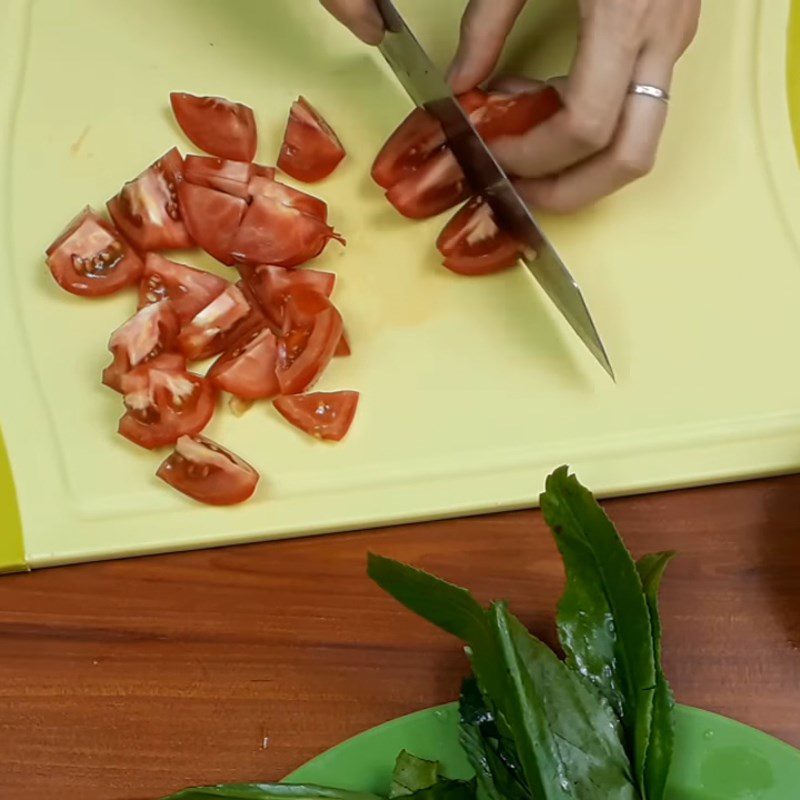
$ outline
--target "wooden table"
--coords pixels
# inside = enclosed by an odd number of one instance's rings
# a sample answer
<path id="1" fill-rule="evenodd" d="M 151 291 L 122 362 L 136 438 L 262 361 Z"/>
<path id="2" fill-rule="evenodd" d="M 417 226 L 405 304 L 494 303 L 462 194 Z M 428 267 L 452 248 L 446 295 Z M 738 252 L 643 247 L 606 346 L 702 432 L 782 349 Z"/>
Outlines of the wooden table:
<path id="1" fill-rule="evenodd" d="M 414 563 L 474 589 L 483 599 L 505 597 L 532 628 L 552 644 L 554 607 L 564 581 L 559 559 L 539 512 L 522 512 L 361 533 L 72 567 L 0 579 L 0 796 L 17 799 L 123 800 L 155 798 L 186 785 L 234 780 L 274 779 L 340 740 L 390 718 L 454 698 L 466 664 L 457 642 L 402 609 L 365 579 L 365 553 L 369 549 Z M 680 701 L 732 716 L 800 746 L 800 476 L 612 501 L 606 505 L 634 554 L 673 547 L 682 553 L 667 573 L 662 596 L 667 671 Z"/>

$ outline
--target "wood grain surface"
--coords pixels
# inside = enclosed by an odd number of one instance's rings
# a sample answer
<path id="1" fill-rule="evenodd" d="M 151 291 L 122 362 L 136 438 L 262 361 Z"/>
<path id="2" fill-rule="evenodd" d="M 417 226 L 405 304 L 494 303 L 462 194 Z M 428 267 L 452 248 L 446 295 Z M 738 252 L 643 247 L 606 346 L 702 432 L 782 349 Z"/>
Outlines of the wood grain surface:
<path id="1" fill-rule="evenodd" d="M 64 798 L 87 800 L 149 800 L 187 785 L 231 780 L 276 779 L 329 746 L 382 721 L 455 697 L 466 664 L 457 642 L 403 610 L 365 579 L 365 554 L 368 549 L 411 562 L 473 588 L 482 599 L 507 597 L 518 614 L 549 642 L 554 642 L 553 614 L 563 581 L 561 564 L 539 512 L 522 512 L 342 535 L 64 568 L 0 579 L 0 797 L 21 800 Z M 665 578 L 662 595 L 666 669 L 680 701 L 729 715 L 800 746 L 800 476 L 612 501 L 605 504 L 635 554 L 671 547 L 681 551 Z"/>

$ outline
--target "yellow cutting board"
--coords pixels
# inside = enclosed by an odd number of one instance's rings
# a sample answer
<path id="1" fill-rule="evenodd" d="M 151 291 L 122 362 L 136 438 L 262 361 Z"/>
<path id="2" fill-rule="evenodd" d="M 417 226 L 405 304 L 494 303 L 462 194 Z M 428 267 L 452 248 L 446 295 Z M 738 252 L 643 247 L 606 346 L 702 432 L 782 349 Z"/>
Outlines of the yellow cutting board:
<path id="1" fill-rule="evenodd" d="M 410 104 L 378 55 L 342 30 L 311 0 L 36 0 L 5 0 L 0 9 L 0 376 L 0 419 L 10 465 L 0 464 L 0 562 L 7 569 L 315 533 L 534 504 L 547 470 L 567 461 L 601 494 L 632 492 L 794 470 L 800 466 L 800 183 L 787 104 L 789 0 L 706 0 L 698 39 L 678 68 L 668 128 L 654 174 L 582 215 L 543 222 L 582 286 L 619 377 L 613 386 L 522 269 L 483 279 L 463 279 L 440 268 L 432 243 L 444 219 L 413 223 L 397 217 L 367 177 L 371 158 Z M 258 466 L 264 480 L 254 501 L 233 509 L 204 508 L 165 488 L 153 475 L 162 456 L 137 449 L 115 434 L 121 401 L 98 383 L 108 335 L 135 307 L 131 293 L 92 303 L 58 290 L 43 264 L 42 251 L 67 220 L 88 201 L 98 207 L 118 186 L 175 143 L 188 147 L 168 113 L 167 94 L 174 89 L 229 96 L 255 107 L 261 132 L 259 160 L 274 163 L 289 103 L 302 91 L 330 120 L 350 152 L 344 165 L 314 190 L 330 202 L 332 221 L 349 239 L 346 251 L 331 245 L 315 265 L 339 275 L 336 298 L 345 315 L 355 354 L 332 364 L 319 388 L 356 388 L 364 395 L 349 439 L 336 447 L 314 442 L 281 421 L 267 403 L 238 419 L 221 409 L 207 433 Z M 575 19 L 563 14 L 564 0 L 532 2 L 507 49 L 505 69 L 544 77 L 565 71 L 574 43 Z M 444 64 L 453 47 L 461 3 L 408 0 L 401 5 L 436 59 Z"/>

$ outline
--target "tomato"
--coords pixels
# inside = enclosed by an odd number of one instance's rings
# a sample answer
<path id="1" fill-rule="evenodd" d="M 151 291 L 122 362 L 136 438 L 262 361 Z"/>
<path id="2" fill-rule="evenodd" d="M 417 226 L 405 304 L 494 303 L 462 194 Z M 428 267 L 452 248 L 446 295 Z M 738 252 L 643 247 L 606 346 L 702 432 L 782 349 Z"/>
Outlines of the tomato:
<path id="1" fill-rule="evenodd" d="M 183 221 L 178 201 L 177 190 L 183 179 L 183 160 L 177 149 L 173 148 L 133 180 L 125 184 L 117 195 L 108 201 L 107 207 L 117 227 L 130 242 L 141 252 L 190 247 L 193 243 Z"/>
<path id="2" fill-rule="evenodd" d="M 169 300 L 165 299 L 140 309 L 134 316 L 112 333 L 108 346 L 114 357 L 112 362 L 103 372 L 102 383 L 117 391 L 122 391 L 122 377 L 136 366 L 145 363 L 170 350 L 175 346 L 180 328 L 180 322 Z"/>
<path id="3" fill-rule="evenodd" d="M 429 157 L 446 144 L 446 136 L 440 123 L 433 115 L 421 108 L 415 108 L 391 135 L 378 154 L 373 164 L 371 174 L 376 183 L 387 189 L 422 167 Z M 465 111 L 470 114 L 481 106 L 486 100 L 487 94 L 480 90 L 473 90 L 462 95 L 458 99 Z"/>
<path id="4" fill-rule="evenodd" d="M 249 162 L 254 159 L 257 147 L 257 134 L 255 120 L 252 109 L 245 105 L 217 97 L 200 97 L 185 93 L 174 92 L 169 95 L 172 108 L 179 125 L 190 140 L 202 150 L 220 158 Z"/>
<path id="5" fill-rule="evenodd" d="M 344 330 L 334 352 L 334 357 L 348 357 L 352 353 L 348 338 Z"/>
<path id="6" fill-rule="evenodd" d="M 282 171 L 299 180 L 307 182 L 315 182 L 328 176 L 345 156 L 345 150 L 333 130 L 315 109 L 301 96 L 292 105 L 279 158 L 277 164 Z"/>
<path id="7" fill-rule="evenodd" d="M 275 167 L 263 165 L 256 163 L 252 163 L 252 177 L 260 177 L 267 178 L 272 180 L 275 179 L 276 171 Z"/>
<path id="8" fill-rule="evenodd" d="M 225 264 L 231 265 L 235 262 L 230 253 L 230 246 L 247 209 L 245 200 L 224 192 L 184 182 L 179 186 L 178 195 L 182 212 L 186 221 L 186 226 L 197 243 L 213 257 Z"/>
<path id="9" fill-rule="evenodd" d="M 271 198 L 283 204 L 291 207 L 317 218 L 323 223 L 327 222 L 327 204 L 320 199 L 275 180 L 260 176 L 256 176 L 251 179 L 247 190 L 251 196 L 262 196 Z"/>
<path id="10" fill-rule="evenodd" d="M 487 141 L 503 136 L 514 136 L 523 134 L 556 113 L 562 106 L 560 96 L 554 88 L 548 86 L 538 91 L 509 94 L 497 92 L 490 93 L 483 104 L 469 115 L 471 120 L 482 137 Z"/>
<path id="11" fill-rule="evenodd" d="M 185 325 L 199 312 L 227 289 L 229 282 L 211 273 L 169 260 L 158 254 L 150 253 L 146 256 L 144 272 L 139 288 L 139 309 L 168 297 L 171 305 L 177 315 L 181 325 Z"/>
<path id="12" fill-rule="evenodd" d="M 181 435 L 196 435 L 209 423 L 215 411 L 217 395 L 214 386 L 203 377 L 165 364 L 163 360 L 141 365 L 123 377 L 122 382 L 126 412 L 120 420 L 118 432 L 134 443 L 147 449 L 153 449 L 175 443 Z"/>
<path id="13" fill-rule="evenodd" d="M 240 342 L 237 346 L 220 356 L 207 373 L 207 377 L 219 389 L 227 391 L 241 399 L 250 400 L 273 397 L 279 393 L 280 389 L 275 371 L 277 354 L 276 337 L 268 328 L 253 332 L 247 340 Z"/>
<path id="14" fill-rule="evenodd" d="M 231 245 L 231 255 L 235 260 L 248 264 L 270 264 L 282 266 L 296 266 L 319 255 L 331 238 L 345 245 L 345 240 L 329 226 L 317 218 L 268 197 L 256 196 L 248 209 Z"/>
<path id="15" fill-rule="evenodd" d="M 354 391 L 338 391 L 336 392 L 320 392 L 302 395 L 289 395 L 276 398 L 272 403 L 280 414 L 292 424 L 307 433 L 317 438 L 339 442 L 347 433 L 352 423 L 359 400 L 359 393 Z"/>
<path id="16" fill-rule="evenodd" d="M 252 309 L 240 288 L 230 284 L 225 291 L 204 308 L 181 330 L 177 341 L 179 349 L 189 360 L 200 360 L 223 352 L 238 336 L 244 334 L 239 324 L 250 316 Z"/>
<path id="17" fill-rule="evenodd" d="M 248 185 L 254 172 L 252 163 L 204 156 L 188 155 L 184 162 L 184 179 L 192 184 L 218 190 L 239 197 L 246 200 L 249 196 Z"/>
<path id="18" fill-rule="evenodd" d="M 469 185 L 457 161 L 449 149 L 445 148 L 430 158 L 417 170 L 393 185 L 386 193 L 387 198 L 402 215 L 415 219 L 426 218 L 440 213 L 466 199 L 470 193 Z"/>
<path id="19" fill-rule="evenodd" d="M 141 274 L 143 266 L 140 258 L 116 229 L 87 206 L 65 229 L 46 251 L 48 267 L 58 284 L 67 291 L 80 296 L 93 297 L 108 295 L 136 282 Z"/>
<path id="20" fill-rule="evenodd" d="M 157 476 L 174 488 L 197 501 L 213 505 L 229 505 L 241 503 L 253 495 L 259 480 L 259 475 L 255 469 L 236 455 L 212 441 L 202 436 L 184 436 L 178 440 L 174 452 L 158 467 Z"/>
<path id="21" fill-rule="evenodd" d="M 308 288 L 328 298 L 332 294 L 336 278 L 335 274 L 311 269 L 292 270 L 272 265 L 260 265 L 253 268 L 244 268 L 245 279 L 252 291 L 260 307 L 276 327 L 280 328 L 283 322 L 284 309 L 290 293 L 297 288 Z"/>
<path id="22" fill-rule="evenodd" d="M 329 363 L 341 338 L 343 329 L 342 318 L 334 306 L 322 295 L 307 289 L 297 289 L 291 294 L 287 303 L 283 331 L 278 338 L 276 372 L 282 394 L 295 394 L 306 390 L 317 380 Z"/>
<path id="23" fill-rule="evenodd" d="M 466 275 L 478 275 L 491 273 L 515 265 L 519 260 L 522 248 L 514 239 L 497 225 L 490 205 L 480 196 L 476 196 L 461 208 L 446 225 L 437 240 L 437 247 L 445 258 L 444 265 L 455 272 Z"/>

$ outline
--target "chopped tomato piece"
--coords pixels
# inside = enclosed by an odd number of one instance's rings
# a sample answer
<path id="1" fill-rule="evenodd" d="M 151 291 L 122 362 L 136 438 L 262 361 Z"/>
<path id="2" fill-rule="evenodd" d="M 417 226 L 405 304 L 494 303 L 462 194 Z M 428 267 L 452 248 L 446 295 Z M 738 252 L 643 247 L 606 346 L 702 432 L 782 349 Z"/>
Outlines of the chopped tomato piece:
<path id="1" fill-rule="evenodd" d="M 253 174 L 253 164 L 245 162 L 206 156 L 188 155 L 184 163 L 184 179 L 192 184 L 218 190 L 239 197 L 246 200 L 249 196 L 248 185 Z"/>
<path id="2" fill-rule="evenodd" d="M 275 167 L 263 165 L 256 163 L 252 163 L 252 173 L 253 177 L 261 177 L 271 179 L 275 179 L 276 171 Z"/>
<path id="3" fill-rule="evenodd" d="M 431 157 L 417 170 L 393 185 L 386 193 L 387 198 L 401 214 L 407 217 L 417 219 L 430 217 L 440 213 L 466 199 L 470 193 L 469 185 L 457 161 L 449 149 L 444 148 Z"/>
<path id="4" fill-rule="evenodd" d="M 260 265 L 253 268 L 243 268 L 246 282 L 251 289 L 260 307 L 275 327 L 280 328 L 283 323 L 283 315 L 287 299 L 293 290 L 303 287 L 314 291 L 328 297 L 332 294 L 336 278 L 333 273 L 310 269 L 293 270 L 271 265 Z"/>
<path id="5" fill-rule="evenodd" d="M 280 389 L 276 375 L 277 344 L 275 335 L 267 328 L 252 333 L 248 339 L 241 341 L 230 350 L 220 356 L 207 373 L 207 378 L 211 380 L 217 388 L 227 391 L 241 399 L 250 400 L 272 397 L 278 394 Z"/>
<path id="6" fill-rule="evenodd" d="M 344 330 L 334 352 L 334 357 L 348 357 L 352 353 L 348 338 Z"/>
<path id="7" fill-rule="evenodd" d="M 175 443 L 180 436 L 197 434 L 206 426 L 213 416 L 216 405 L 216 391 L 212 384 L 202 377 L 157 360 L 136 368 L 122 378 L 122 387 L 126 412 L 119 422 L 119 433 L 134 443 L 147 449 L 153 449 Z"/>
<path id="8" fill-rule="evenodd" d="M 230 282 L 211 273 L 169 260 L 158 254 L 148 253 L 145 262 L 145 267 L 139 289 L 139 309 L 168 297 L 172 307 L 177 315 L 181 325 L 185 325 L 217 297 L 225 291 Z"/>
<path id="9" fill-rule="evenodd" d="M 322 295 L 307 289 L 298 289 L 291 294 L 287 303 L 283 331 L 278 338 L 276 371 L 282 394 L 294 394 L 302 392 L 315 383 L 333 357 L 343 331 L 342 318 L 334 306 Z"/>
<path id="10" fill-rule="evenodd" d="M 203 436 L 184 436 L 178 440 L 174 451 L 160 466 L 156 474 L 161 479 L 182 493 L 200 502 L 213 505 L 229 505 L 241 503 L 253 495 L 259 480 L 259 474 L 252 466 L 231 452 Z"/>
<path id="11" fill-rule="evenodd" d="M 180 332 L 177 345 L 189 360 L 200 360 L 223 352 L 240 334 L 239 323 L 250 316 L 252 309 L 240 288 L 230 284 L 226 290 L 198 313 Z"/>
<path id="12" fill-rule="evenodd" d="M 197 243 L 213 257 L 225 264 L 232 265 L 235 261 L 230 252 L 230 247 L 247 209 L 245 200 L 224 192 L 184 182 L 179 186 L 178 193 L 181 208 L 189 231 Z"/>
<path id="13" fill-rule="evenodd" d="M 327 222 L 327 204 L 320 199 L 275 180 L 261 176 L 255 176 L 250 181 L 248 191 L 251 196 L 262 196 L 271 198 L 282 204 L 296 209 L 317 218 L 323 223 Z"/>
<path id="14" fill-rule="evenodd" d="M 522 250 L 520 244 L 498 226 L 490 205 L 480 196 L 476 196 L 461 208 L 446 225 L 437 240 L 437 247 L 445 258 L 444 265 L 449 269 L 460 274 L 469 275 L 489 274 L 515 265 L 519 260 Z"/>
<path id="15" fill-rule="evenodd" d="M 302 95 L 292 105 L 278 162 L 278 166 L 282 171 L 299 180 L 307 182 L 315 182 L 328 176 L 345 156 L 345 151 L 340 141 L 330 126 Z"/>
<path id="16" fill-rule="evenodd" d="M 345 240 L 329 226 L 317 218 L 268 197 L 256 196 L 248 209 L 231 245 L 231 255 L 235 260 L 248 264 L 272 264 L 286 267 L 299 265 L 319 255 L 331 238 L 345 245 Z"/>
<path id="17" fill-rule="evenodd" d="M 235 103 L 219 97 L 199 96 L 174 91 L 170 96 L 171 105 L 177 121 L 184 132 L 193 143 L 202 150 L 220 158 L 249 162 L 254 159 L 257 147 L 257 135 L 255 119 L 251 108 L 240 103 Z"/>
<path id="18" fill-rule="evenodd" d="M 173 148 L 133 180 L 125 184 L 119 193 L 107 203 L 108 210 L 117 227 L 140 252 L 189 247 L 193 244 L 182 218 L 177 193 L 178 187 L 183 178 L 183 160 L 177 149 Z"/>
<path id="19" fill-rule="evenodd" d="M 87 206 L 65 229 L 46 251 L 48 267 L 58 284 L 67 291 L 80 296 L 93 297 L 108 295 L 136 282 L 141 274 L 143 266 L 140 258 L 114 226 Z"/>
<path id="20" fill-rule="evenodd" d="M 283 417 L 296 427 L 317 438 L 339 442 L 347 433 L 352 423 L 359 400 L 359 393 L 354 391 L 338 391 L 336 392 L 320 392 L 302 395 L 291 395 L 278 397 L 272 403 Z"/>
<path id="21" fill-rule="evenodd" d="M 484 103 L 470 114 L 471 120 L 482 137 L 487 141 L 503 136 L 515 136 L 525 133 L 556 113 L 562 106 L 560 96 L 554 88 L 548 86 L 538 91 L 517 93 L 507 93 L 493 92 L 488 94 Z"/>
<path id="22" fill-rule="evenodd" d="M 122 391 L 122 377 L 136 366 L 150 361 L 172 349 L 176 343 L 180 326 L 180 322 L 169 300 L 165 299 L 142 308 L 111 335 L 108 346 L 114 357 L 112 363 L 104 370 L 102 380 L 104 384 L 117 391 Z"/>

